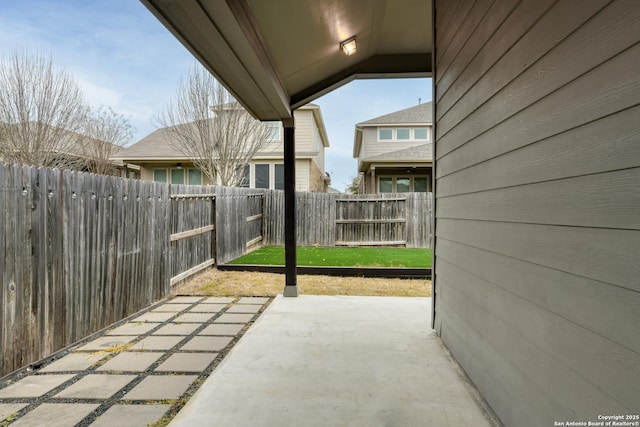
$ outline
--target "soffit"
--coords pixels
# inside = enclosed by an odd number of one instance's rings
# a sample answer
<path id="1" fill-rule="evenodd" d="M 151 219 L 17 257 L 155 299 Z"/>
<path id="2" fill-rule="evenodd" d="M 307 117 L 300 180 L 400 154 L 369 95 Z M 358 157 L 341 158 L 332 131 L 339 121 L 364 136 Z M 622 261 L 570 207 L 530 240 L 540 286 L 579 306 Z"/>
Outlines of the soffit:
<path id="1" fill-rule="evenodd" d="M 291 107 L 296 108 L 355 78 L 430 76 L 431 69 L 431 1 L 417 0 L 141 0 L 156 16 L 236 97 L 241 104 L 261 120 L 277 120 L 291 118 Z M 353 36 L 357 36 L 358 52 L 348 57 L 340 51 L 338 43 Z"/>

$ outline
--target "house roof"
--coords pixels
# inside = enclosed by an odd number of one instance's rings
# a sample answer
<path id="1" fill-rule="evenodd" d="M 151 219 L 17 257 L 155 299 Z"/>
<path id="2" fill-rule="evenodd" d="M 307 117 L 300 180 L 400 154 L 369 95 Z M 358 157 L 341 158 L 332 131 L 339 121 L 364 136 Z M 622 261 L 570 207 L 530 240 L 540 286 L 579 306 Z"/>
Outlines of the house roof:
<path id="1" fill-rule="evenodd" d="M 390 152 L 362 159 L 364 161 L 372 163 L 375 162 L 392 162 L 401 161 L 424 162 L 433 162 L 433 145 L 430 143 L 420 145 L 400 150 Z"/>
<path id="2" fill-rule="evenodd" d="M 168 135 L 167 128 L 160 128 L 140 140 L 134 144 L 128 147 L 122 149 L 113 154 L 112 158 L 126 161 L 152 159 L 189 159 L 180 150 L 168 143 Z"/>
<path id="3" fill-rule="evenodd" d="M 187 156 L 169 142 L 168 128 L 164 127 L 156 130 L 129 147 L 124 148 L 118 151 L 111 156 L 112 159 L 128 161 L 176 160 L 174 161 L 189 160 Z M 329 143 L 319 105 L 313 104 L 308 104 L 300 108 L 300 110 L 311 110 L 320 132 L 322 141 L 324 146 L 328 147 Z M 271 158 L 275 156 L 275 153 L 269 152 L 262 152 L 255 158 Z M 308 157 L 316 155 L 318 153 L 296 152 L 297 157 Z M 282 152 L 278 155 L 282 158 Z"/>
<path id="4" fill-rule="evenodd" d="M 357 124 L 356 126 L 364 127 L 367 126 L 392 125 L 411 124 L 432 124 L 432 102 L 427 102 L 398 111 L 377 117 Z"/>
<path id="5" fill-rule="evenodd" d="M 145 5 L 235 97 L 247 110 L 260 120 L 290 120 L 293 110 L 356 78 L 430 77 L 431 73 L 432 33 L 432 0 L 337 0 L 322 2 L 315 0 L 141 0 Z M 356 36 L 357 52 L 347 57 L 341 50 L 340 42 Z"/>
<path id="6" fill-rule="evenodd" d="M 410 164 L 414 165 L 427 164 L 431 164 L 433 161 L 433 147 L 432 143 L 428 143 L 411 147 L 361 159 L 358 164 L 358 169 L 360 172 L 367 171 L 372 165 L 379 164 Z"/>

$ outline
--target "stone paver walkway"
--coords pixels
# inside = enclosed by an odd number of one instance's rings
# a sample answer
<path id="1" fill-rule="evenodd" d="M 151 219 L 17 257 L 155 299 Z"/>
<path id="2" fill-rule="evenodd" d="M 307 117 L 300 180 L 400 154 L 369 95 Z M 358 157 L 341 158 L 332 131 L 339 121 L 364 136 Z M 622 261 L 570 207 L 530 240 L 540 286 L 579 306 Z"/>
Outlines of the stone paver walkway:
<path id="1" fill-rule="evenodd" d="M 0 426 L 119 426 L 145 426 L 170 420 L 195 392 L 270 302 L 269 298 L 177 297 L 163 302 L 118 323 L 72 349 L 58 355 L 47 364 L 27 374 L 0 384 Z"/>

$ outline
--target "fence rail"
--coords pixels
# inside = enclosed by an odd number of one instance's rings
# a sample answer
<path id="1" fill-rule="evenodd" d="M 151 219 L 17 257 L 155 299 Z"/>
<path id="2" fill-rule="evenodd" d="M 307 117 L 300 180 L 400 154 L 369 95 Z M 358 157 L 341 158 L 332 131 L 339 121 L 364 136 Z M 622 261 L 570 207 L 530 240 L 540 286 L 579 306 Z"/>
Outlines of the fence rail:
<path id="1" fill-rule="evenodd" d="M 0 308 L 0 376 L 34 362 L 131 314 L 166 296 L 174 285 L 196 272 L 216 263 L 223 264 L 242 255 L 258 244 L 280 245 L 284 240 L 284 195 L 282 191 L 206 186 L 173 185 L 51 169 L 0 164 L 0 278 L 2 282 Z M 429 247 L 431 196 L 427 194 L 388 195 L 382 196 L 350 196 L 316 193 L 296 193 L 298 245 L 332 246 L 341 242 L 376 244 L 405 244 L 409 247 Z"/>

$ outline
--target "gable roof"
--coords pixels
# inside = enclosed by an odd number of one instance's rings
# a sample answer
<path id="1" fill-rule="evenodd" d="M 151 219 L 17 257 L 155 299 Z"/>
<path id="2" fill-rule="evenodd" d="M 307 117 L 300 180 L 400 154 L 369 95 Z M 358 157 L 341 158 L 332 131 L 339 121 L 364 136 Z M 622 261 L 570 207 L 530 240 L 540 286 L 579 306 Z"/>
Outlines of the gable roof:
<path id="1" fill-rule="evenodd" d="M 397 125 L 402 124 L 432 124 L 432 102 L 427 102 L 398 111 L 377 117 L 357 124 L 356 126 L 360 126 L 389 125 L 393 124 Z"/>
<path id="2" fill-rule="evenodd" d="M 191 157 L 185 155 L 182 151 L 169 142 L 168 128 L 164 127 L 154 131 L 134 144 L 118 151 L 111 156 L 112 159 L 125 161 L 146 160 L 187 160 Z M 311 110 L 321 135 L 322 142 L 324 147 L 328 147 L 329 143 L 319 105 L 313 104 L 308 104 L 299 108 L 299 110 Z M 317 155 L 317 153 L 297 153 L 298 156 L 303 155 Z M 261 153 L 265 155 L 272 155 L 275 153 Z M 229 103 L 227 107 L 233 107 Z M 239 104 L 234 104 L 239 107 Z"/>
<path id="3" fill-rule="evenodd" d="M 169 143 L 167 127 L 156 130 L 129 147 L 123 148 L 112 155 L 112 158 L 122 160 L 169 159 L 185 159 L 189 158 L 183 154 L 180 150 Z"/>

